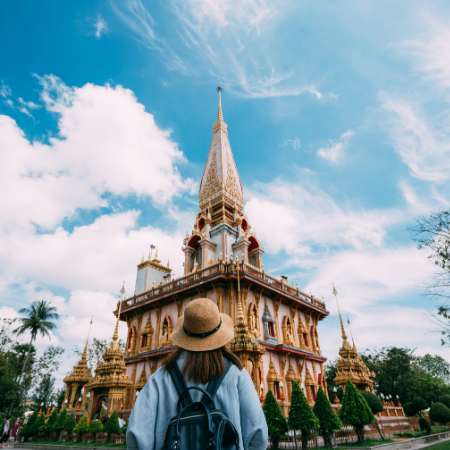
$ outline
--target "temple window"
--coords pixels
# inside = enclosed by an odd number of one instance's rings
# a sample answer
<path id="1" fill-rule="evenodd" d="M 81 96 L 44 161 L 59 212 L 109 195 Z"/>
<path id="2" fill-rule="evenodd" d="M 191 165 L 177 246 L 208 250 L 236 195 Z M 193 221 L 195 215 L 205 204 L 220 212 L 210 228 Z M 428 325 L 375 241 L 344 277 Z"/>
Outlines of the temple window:
<path id="1" fill-rule="evenodd" d="M 143 334 L 141 338 L 141 348 L 143 349 L 147 347 L 148 343 L 148 336 L 147 334 Z"/>
<path id="2" fill-rule="evenodd" d="M 170 337 L 172 333 L 173 328 L 171 318 L 168 316 L 166 316 L 163 321 L 161 331 L 161 344 L 164 345 L 170 344 Z"/>
<path id="3" fill-rule="evenodd" d="M 268 325 L 269 335 L 272 337 L 276 337 L 275 327 L 273 322 L 269 322 Z"/>
<path id="4" fill-rule="evenodd" d="M 256 335 L 258 331 L 258 313 L 256 305 L 252 302 L 249 307 L 248 316 L 249 331 Z"/>
<path id="5" fill-rule="evenodd" d="M 291 320 L 288 316 L 284 316 L 283 321 L 283 339 L 285 344 L 291 345 L 294 343 L 293 338 L 293 329 Z"/>
<path id="6" fill-rule="evenodd" d="M 256 237 L 251 236 L 249 239 L 248 256 L 249 264 L 250 264 L 255 267 L 260 268 L 261 264 L 260 257 L 260 247 L 258 241 L 254 238 Z"/>
<path id="7" fill-rule="evenodd" d="M 190 271 L 192 272 L 197 270 L 198 268 L 202 266 L 202 255 L 201 248 L 199 243 L 201 239 L 201 237 L 197 235 L 193 235 L 188 244 L 188 246 L 192 248 L 194 250 L 191 255 L 190 267 Z"/>

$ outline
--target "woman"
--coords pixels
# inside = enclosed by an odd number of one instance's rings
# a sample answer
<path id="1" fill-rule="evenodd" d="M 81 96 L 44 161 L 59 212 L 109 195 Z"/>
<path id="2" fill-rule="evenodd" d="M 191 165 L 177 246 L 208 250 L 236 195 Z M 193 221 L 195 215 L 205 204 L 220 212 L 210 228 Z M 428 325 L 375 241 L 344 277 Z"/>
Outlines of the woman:
<path id="1" fill-rule="evenodd" d="M 8 441 L 9 436 L 10 432 L 10 417 L 8 416 L 6 416 L 3 421 L 2 434 L 0 441 L 1 445 L 2 444 Z"/>
<path id="2" fill-rule="evenodd" d="M 200 298 L 190 302 L 186 308 L 183 316 L 179 318 L 171 340 L 175 348 L 174 352 L 169 356 L 161 368 L 156 371 L 139 394 L 129 421 L 127 436 L 127 449 L 152 450 L 160 450 L 164 444 L 165 434 L 171 418 L 177 415 L 177 404 L 179 397 L 169 371 L 173 364 L 177 364 L 184 377 L 187 386 L 195 386 L 205 389 L 209 381 L 223 377 L 214 397 L 215 407 L 222 410 L 237 430 L 240 450 L 265 450 L 267 446 L 267 426 L 254 385 L 247 371 L 243 370 L 239 360 L 226 346 L 234 338 L 234 329 L 232 320 L 228 315 L 220 313 L 216 304 L 207 298 Z M 192 391 L 192 399 L 198 401 L 202 395 L 198 392 Z"/>

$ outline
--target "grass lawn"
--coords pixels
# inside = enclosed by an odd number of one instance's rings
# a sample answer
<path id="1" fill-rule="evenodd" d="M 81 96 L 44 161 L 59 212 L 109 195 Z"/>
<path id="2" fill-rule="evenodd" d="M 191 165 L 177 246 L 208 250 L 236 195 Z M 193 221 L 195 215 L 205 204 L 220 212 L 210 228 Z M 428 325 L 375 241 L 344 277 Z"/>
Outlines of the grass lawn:
<path id="1" fill-rule="evenodd" d="M 442 443 L 435 444 L 429 447 L 426 447 L 426 450 L 449 450 L 450 448 L 450 441 L 448 440 L 445 442 L 440 442 Z"/>
<path id="2" fill-rule="evenodd" d="M 40 445 L 60 447 L 74 446 L 82 448 L 103 447 L 107 447 L 121 449 L 126 448 L 125 444 L 101 443 L 89 442 L 74 442 L 68 441 L 64 442 L 60 441 L 35 440 L 27 442 L 31 445 Z"/>
<path id="3" fill-rule="evenodd" d="M 392 442 L 394 441 L 390 439 L 380 440 L 368 439 L 361 443 L 340 444 L 339 444 L 337 448 L 340 449 L 345 449 L 349 448 L 350 449 L 354 447 L 368 447 L 378 445 L 387 444 Z M 322 448 L 317 449 L 320 450 L 331 450 L 333 449 Z M 449 449 L 446 450 L 450 450 L 450 447 Z"/>

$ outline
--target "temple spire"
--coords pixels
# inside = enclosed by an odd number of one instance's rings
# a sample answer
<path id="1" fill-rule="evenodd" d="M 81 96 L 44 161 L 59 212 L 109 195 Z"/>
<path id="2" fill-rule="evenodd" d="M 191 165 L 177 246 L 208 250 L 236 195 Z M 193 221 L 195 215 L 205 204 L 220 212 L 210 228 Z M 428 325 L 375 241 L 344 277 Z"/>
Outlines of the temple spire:
<path id="1" fill-rule="evenodd" d="M 348 339 L 345 330 L 339 304 L 336 287 L 333 284 L 333 295 L 335 296 L 340 326 L 341 333 L 341 337 L 344 343 L 348 343 Z"/>
<path id="2" fill-rule="evenodd" d="M 212 141 L 209 150 L 208 158 L 200 184 L 199 194 L 200 210 L 206 210 L 211 206 L 214 211 L 219 211 L 224 209 L 226 204 L 231 211 L 235 203 L 241 211 L 243 207 L 243 191 L 236 165 L 228 137 L 228 127 L 223 118 L 222 101 L 222 87 L 217 87 L 218 100 L 217 115 L 214 123 Z"/>
<path id="3" fill-rule="evenodd" d="M 121 310 L 122 302 L 124 298 L 125 293 L 125 289 L 124 282 L 120 291 L 120 299 L 118 303 L 118 308 L 117 310 L 116 321 L 112 338 L 112 346 L 117 347 L 118 347 L 119 334 L 118 331 L 120 319 Z"/>

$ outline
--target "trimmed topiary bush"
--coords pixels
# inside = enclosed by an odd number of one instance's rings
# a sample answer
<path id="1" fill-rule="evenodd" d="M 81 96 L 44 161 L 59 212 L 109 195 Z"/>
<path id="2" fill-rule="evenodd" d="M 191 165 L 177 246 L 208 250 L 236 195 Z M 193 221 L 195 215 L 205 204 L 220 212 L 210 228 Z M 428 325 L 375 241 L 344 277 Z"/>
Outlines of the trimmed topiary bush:
<path id="1" fill-rule="evenodd" d="M 288 428 L 294 431 L 294 438 L 296 442 L 296 431 L 300 429 L 301 433 L 302 449 L 306 450 L 312 433 L 318 428 L 319 422 L 308 403 L 306 398 L 298 383 L 294 381 L 292 383 L 292 393 L 291 402 L 288 419 Z"/>
<path id="2" fill-rule="evenodd" d="M 429 412 L 429 416 L 431 421 L 434 422 L 444 425 L 450 422 L 450 410 L 445 404 L 438 402 L 436 402 L 431 405 Z"/>
<path id="3" fill-rule="evenodd" d="M 404 408 L 405 414 L 408 416 L 414 416 L 421 413 L 421 411 L 422 411 L 428 407 L 427 403 L 423 398 L 418 396 L 419 397 L 412 398 L 414 399 L 409 402 L 405 403 Z"/>
<path id="4" fill-rule="evenodd" d="M 110 439 L 112 434 L 120 434 L 121 431 L 118 419 L 119 417 L 117 413 L 118 412 L 113 412 L 109 418 L 108 419 L 104 426 L 104 431 L 108 433 L 108 436 Z"/>
<path id="5" fill-rule="evenodd" d="M 320 386 L 319 388 L 315 404 L 313 409 L 314 415 L 318 418 L 319 422 L 319 430 L 320 434 L 324 440 L 325 447 L 332 447 L 332 439 L 333 433 L 341 427 L 341 422 L 335 413 L 328 398 L 326 396 L 324 392 Z"/>
<path id="6" fill-rule="evenodd" d="M 444 404 L 449 408 L 450 408 L 450 395 L 446 394 L 448 395 L 445 395 L 441 396 L 440 401 L 440 402 Z"/>
<path id="7" fill-rule="evenodd" d="M 344 424 L 350 425 L 353 427 L 358 438 L 358 442 L 364 441 L 364 426 L 373 422 L 375 418 L 370 408 L 362 394 L 358 391 L 354 385 L 349 381 L 346 386 L 339 415 L 340 418 Z"/>
<path id="8" fill-rule="evenodd" d="M 279 441 L 282 436 L 286 433 L 288 429 L 287 422 L 281 411 L 281 410 L 272 392 L 269 390 L 266 396 L 263 406 L 263 410 L 265 415 L 268 428 L 268 433 L 272 443 L 272 450 L 278 450 L 279 446 Z"/>

